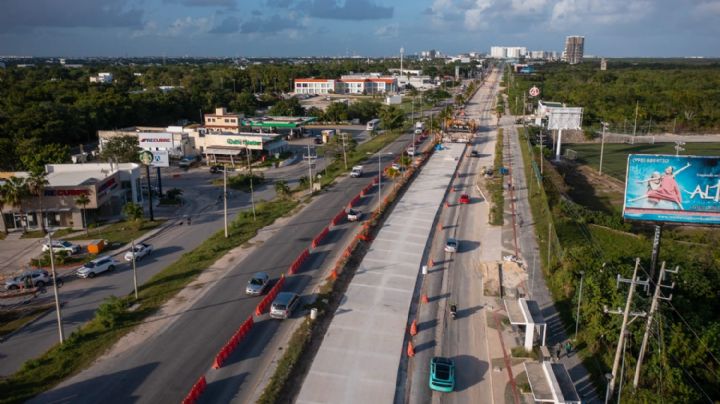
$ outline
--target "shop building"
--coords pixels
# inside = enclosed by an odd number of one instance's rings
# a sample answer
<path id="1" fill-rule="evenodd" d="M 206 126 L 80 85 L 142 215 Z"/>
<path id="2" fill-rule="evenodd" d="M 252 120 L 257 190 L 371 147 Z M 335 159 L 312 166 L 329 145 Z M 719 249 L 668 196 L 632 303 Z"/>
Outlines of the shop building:
<path id="1" fill-rule="evenodd" d="M 165 127 L 147 127 L 137 126 L 114 130 L 104 130 L 98 131 L 99 149 L 102 152 L 107 142 L 114 138 L 128 136 L 130 136 L 138 139 L 138 146 L 144 150 L 155 151 L 166 151 L 171 158 L 178 159 L 188 155 L 197 155 L 190 140 L 192 134 L 199 130 L 194 127 L 171 126 Z"/>
<path id="2" fill-rule="evenodd" d="M 229 164 L 233 166 L 244 164 L 247 158 L 247 154 L 262 156 L 285 152 L 288 148 L 288 144 L 284 139 L 283 134 L 271 133 L 235 133 L 225 132 L 223 133 L 209 133 L 205 135 L 203 139 L 204 145 L 204 154 L 208 165 L 223 163 Z"/>
<path id="3" fill-rule="evenodd" d="M 45 189 L 42 199 L 38 196 L 26 196 L 18 206 L 2 205 L 2 219 L 0 223 L 0 231 L 27 228 L 32 230 L 41 228 L 40 221 L 43 215 L 46 228 L 70 227 L 76 229 L 84 228 L 82 209 L 86 209 L 86 216 L 88 223 L 115 218 L 121 215 L 123 206 L 129 202 L 142 203 L 140 188 L 140 165 L 133 163 L 112 164 L 108 163 L 89 163 L 87 164 L 48 164 L 46 168 L 48 185 Z M 28 178 L 28 172 L 0 172 L 0 185 L 4 184 L 11 176 Z M 82 195 L 87 196 L 88 202 L 84 207 L 75 201 Z"/>

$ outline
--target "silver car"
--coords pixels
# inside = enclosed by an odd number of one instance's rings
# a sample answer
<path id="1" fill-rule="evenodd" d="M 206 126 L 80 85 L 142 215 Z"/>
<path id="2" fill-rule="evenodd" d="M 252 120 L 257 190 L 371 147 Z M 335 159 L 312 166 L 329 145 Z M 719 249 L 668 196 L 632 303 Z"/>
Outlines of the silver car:
<path id="1" fill-rule="evenodd" d="M 300 301 L 299 295 L 295 293 L 291 292 L 280 292 L 272 303 L 270 311 L 270 317 L 278 319 L 286 319 L 291 316 L 293 311 L 295 310 L 298 305 Z"/>
<path id="2" fill-rule="evenodd" d="M 25 272 L 20 275 L 5 281 L 5 285 L 6 289 L 11 290 L 16 290 L 20 288 L 25 287 L 28 277 L 32 280 L 32 287 L 42 287 L 46 285 L 51 283 L 51 279 L 47 271 L 37 269 L 39 270 L 34 270 Z"/>
<path id="3" fill-rule="evenodd" d="M 108 256 L 104 256 L 88 262 L 86 263 L 76 271 L 77 275 L 82 278 L 93 278 L 100 273 L 107 271 L 113 271 L 118 263 L 112 258 Z"/>
<path id="4" fill-rule="evenodd" d="M 459 241 L 453 238 L 449 238 L 447 241 L 445 246 L 444 251 L 450 253 L 456 253 L 459 245 Z"/>
<path id="5" fill-rule="evenodd" d="M 254 274 L 247 284 L 245 294 L 255 296 L 263 294 L 268 286 L 270 281 L 270 277 L 267 273 L 263 272 L 259 272 Z"/>

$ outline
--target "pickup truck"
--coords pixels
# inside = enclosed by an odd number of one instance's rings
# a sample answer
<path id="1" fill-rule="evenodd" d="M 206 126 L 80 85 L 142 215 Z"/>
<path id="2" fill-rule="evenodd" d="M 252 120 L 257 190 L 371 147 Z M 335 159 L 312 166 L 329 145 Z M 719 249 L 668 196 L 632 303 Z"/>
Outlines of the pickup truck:
<path id="1" fill-rule="evenodd" d="M 363 167 L 362 165 L 358 165 L 353 167 L 351 173 L 350 172 L 350 177 L 357 178 L 357 177 L 361 177 L 363 173 Z"/>

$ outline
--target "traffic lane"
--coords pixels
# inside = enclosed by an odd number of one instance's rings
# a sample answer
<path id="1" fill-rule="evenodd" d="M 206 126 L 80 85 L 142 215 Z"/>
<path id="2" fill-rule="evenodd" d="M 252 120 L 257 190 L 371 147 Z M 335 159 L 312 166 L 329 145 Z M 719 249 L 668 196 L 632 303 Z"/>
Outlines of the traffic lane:
<path id="1" fill-rule="evenodd" d="M 295 229 L 289 232 L 285 227 L 233 268 L 227 275 L 208 287 L 208 292 L 166 328 L 144 343 L 125 352 L 112 360 L 94 367 L 67 383 L 71 384 L 89 378 L 98 378 L 116 368 L 132 369 L 145 366 L 151 363 L 160 363 L 150 373 L 126 385 L 139 387 L 134 391 L 128 391 L 121 385 L 107 386 L 99 384 L 90 391 L 86 388 L 82 393 L 91 402 L 103 401 L 122 402 L 119 398 L 137 395 L 139 402 L 180 401 L 200 374 L 204 374 L 216 354 L 245 318 L 252 313 L 261 297 L 238 299 L 252 273 L 265 269 L 275 280 L 286 271 L 292 261 L 348 201 L 348 195 L 356 193 L 371 181 L 370 177 L 337 183 L 332 192 L 323 193 L 299 215 L 290 220 L 288 228 Z M 52 398 L 57 390 L 53 390 L 39 397 L 39 402 Z M 404 145 L 399 142 L 409 140 L 406 136 L 391 147 L 401 149 Z M 79 392 L 66 385 L 62 392 Z"/>

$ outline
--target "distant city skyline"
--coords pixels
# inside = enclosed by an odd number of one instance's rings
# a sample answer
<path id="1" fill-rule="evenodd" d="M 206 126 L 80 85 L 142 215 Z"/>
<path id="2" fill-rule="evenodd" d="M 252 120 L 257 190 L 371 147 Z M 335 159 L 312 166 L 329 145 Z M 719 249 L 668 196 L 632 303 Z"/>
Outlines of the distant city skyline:
<path id="1" fill-rule="evenodd" d="M 533 50 L 562 51 L 566 35 L 577 35 L 586 37 L 585 54 L 609 57 L 720 57 L 720 0 L 630 0 L 393 0 L 12 0 L 5 0 L 0 18 L 0 55 L 76 57 L 109 57 L 138 56 L 245 57 L 360 56 L 375 57 L 399 55 L 400 46 L 408 56 L 432 49 L 451 55 L 471 51 L 489 53 L 491 45 L 518 46 Z"/>

